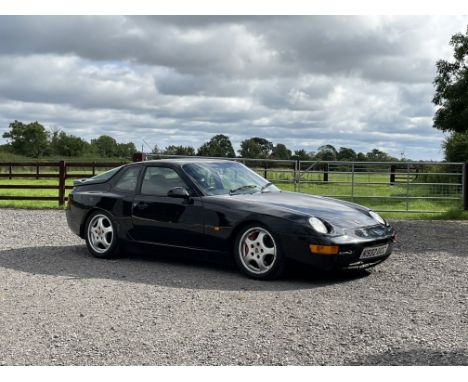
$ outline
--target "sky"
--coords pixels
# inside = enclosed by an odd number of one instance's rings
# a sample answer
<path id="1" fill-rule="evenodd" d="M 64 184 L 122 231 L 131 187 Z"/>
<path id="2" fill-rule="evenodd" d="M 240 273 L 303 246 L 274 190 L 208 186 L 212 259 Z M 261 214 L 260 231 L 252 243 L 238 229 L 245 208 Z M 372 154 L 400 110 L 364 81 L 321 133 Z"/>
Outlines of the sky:
<path id="1" fill-rule="evenodd" d="M 259 136 L 296 150 L 316 151 L 324 143 L 365 152 L 378 148 L 398 158 L 402 156 L 417 160 L 441 160 L 444 135 L 432 127 L 435 66 L 437 59 L 451 59 L 450 37 L 455 33 L 465 32 L 468 22 L 467 16 L 272 16 L 268 17 L 230 16 L 130 16 L 51 16 L 0 16 L 0 136 L 14 119 L 24 122 L 39 121 L 48 129 L 58 129 L 88 140 L 107 133 L 120 142 L 133 142 L 147 151 L 155 145 L 162 148 L 172 144 L 198 147 L 217 133 L 229 136 L 237 151 L 243 139 Z"/>

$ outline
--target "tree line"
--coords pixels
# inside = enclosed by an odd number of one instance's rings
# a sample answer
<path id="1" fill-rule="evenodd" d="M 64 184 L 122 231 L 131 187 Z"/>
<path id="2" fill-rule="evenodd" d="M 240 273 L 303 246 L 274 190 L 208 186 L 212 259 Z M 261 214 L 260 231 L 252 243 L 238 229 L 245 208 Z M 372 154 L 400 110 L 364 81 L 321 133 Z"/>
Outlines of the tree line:
<path id="1" fill-rule="evenodd" d="M 339 161 L 397 161 L 398 159 L 378 149 L 374 149 L 366 153 L 357 152 L 351 148 L 345 147 L 336 148 L 331 144 L 324 145 L 318 148 L 317 152 L 308 151 L 301 149 L 293 151 L 287 148 L 285 144 L 279 143 L 275 144 L 267 139 L 260 137 L 252 137 L 242 141 L 238 153 L 240 157 L 247 158 L 266 159 L 289 160 L 293 159 L 306 160 Z M 166 155 L 200 156 L 217 157 L 236 157 L 234 149 L 228 136 L 221 134 L 217 134 L 198 148 L 198 150 L 191 146 L 175 145 L 170 145 L 161 150 L 157 145 L 153 148 L 152 153 Z"/>
<path id="2" fill-rule="evenodd" d="M 51 156 L 72 157 L 91 157 L 114 158 L 130 158 L 137 150 L 133 142 L 125 143 L 118 143 L 114 138 L 107 135 L 102 135 L 88 142 L 80 137 L 68 134 L 60 130 L 47 131 L 38 121 L 26 124 L 16 120 L 9 125 L 9 130 L 1 135 L 8 140 L 7 144 L 0 146 L 0 151 L 36 158 Z"/>
<path id="3" fill-rule="evenodd" d="M 34 158 L 51 156 L 74 157 L 130 158 L 137 150 L 134 142 L 118 143 L 114 138 L 107 135 L 102 135 L 88 142 L 80 137 L 68 134 L 60 130 L 47 131 L 39 122 L 25 123 L 16 120 L 9 125 L 9 129 L 2 136 L 7 139 L 8 143 L 0 147 L 2 151 Z M 337 148 L 329 144 L 319 147 L 316 153 L 302 149 L 292 151 L 280 142 L 276 144 L 262 137 L 252 137 L 242 141 L 238 153 L 240 157 L 250 158 L 287 160 L 292 159 L 306 160 L 343 161 L 396 161 L 397 159 L 378 149 L 374 149 L 366 153 L 356 152 L 351 148 L 343 147 Z M 177 145 L 170 145 L 161 150 L 157 145 L 152 149 L 153 154 L 194 156 L 225 157 L 236 157 L 236 153 L 228 136 L 221 134 L 217 134 L 203 144 L 197 149 L 191 146 Z"/>

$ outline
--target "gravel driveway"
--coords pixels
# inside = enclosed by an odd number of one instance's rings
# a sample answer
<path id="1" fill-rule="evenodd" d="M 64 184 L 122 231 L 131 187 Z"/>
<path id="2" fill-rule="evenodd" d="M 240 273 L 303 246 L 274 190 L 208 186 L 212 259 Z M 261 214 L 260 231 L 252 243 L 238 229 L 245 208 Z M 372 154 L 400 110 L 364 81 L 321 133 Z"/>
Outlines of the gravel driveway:
<path id="1" fill-rule="evenodd" d="M 31 211 L 0 209 L 0 364 L 9 365 L 318 365 L 468 365 L 468 222 L 431 221 L 394 221 L 400 240 L 391 258 L 370 272 L 325 275 L 306 269 L 292 269 L 280 281 L 264 282 L 251 280 L 238 273 L 230 263 L 182 257 L 167 253 L 137 253 L 122 259 L 106 261 L 90 258 L 83 242 L 68 230 L 63 211 Z"/>

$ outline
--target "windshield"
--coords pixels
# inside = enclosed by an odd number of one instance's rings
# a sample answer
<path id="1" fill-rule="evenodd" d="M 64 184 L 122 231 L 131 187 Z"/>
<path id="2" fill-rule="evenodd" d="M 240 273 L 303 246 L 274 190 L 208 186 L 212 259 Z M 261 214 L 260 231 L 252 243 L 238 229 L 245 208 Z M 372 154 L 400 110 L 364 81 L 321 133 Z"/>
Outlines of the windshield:
<path id="1" fill-rule="evenodd" d="M 263 192 L 279 191 L 279 189 L 250 169 L 240 163 L 227 161 L 225 162 L 216 162 L 196 163 L 186 164 L 181 167 L 204 192 L 209 195 L 248 193 Z"/>

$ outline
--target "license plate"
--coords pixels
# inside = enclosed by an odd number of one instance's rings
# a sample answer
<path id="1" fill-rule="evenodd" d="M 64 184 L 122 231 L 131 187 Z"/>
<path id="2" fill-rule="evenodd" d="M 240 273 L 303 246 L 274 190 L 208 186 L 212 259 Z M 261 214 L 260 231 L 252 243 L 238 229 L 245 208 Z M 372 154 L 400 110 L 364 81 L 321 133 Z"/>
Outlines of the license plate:
<path id="1" fill-rule="evenodd" d="M 360 256 L 360 259 L 364 259 L 382 256 L 386 254 L 389 245 L 387 244 L 385 245 L 365 248 L 362 252 Z"/>

